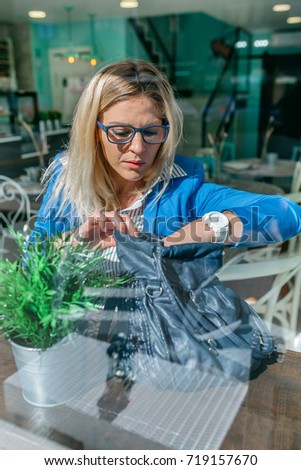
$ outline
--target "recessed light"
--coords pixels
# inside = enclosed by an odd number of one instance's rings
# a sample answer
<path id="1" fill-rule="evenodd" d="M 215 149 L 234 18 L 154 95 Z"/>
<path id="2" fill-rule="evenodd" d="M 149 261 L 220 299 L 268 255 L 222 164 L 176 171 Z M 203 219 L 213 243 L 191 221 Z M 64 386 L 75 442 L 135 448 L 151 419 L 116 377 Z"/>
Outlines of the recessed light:
<path id="1" fill-rule="evenodd" d="M 120 7 L 123 8 L 135 8 L 139 6 L 139 2 L 138 1 L 126 0 L 122 0 L 124 1 L 120 1 Z"/>
<path id="2" fill-rule="evenodd" d="M 301 16 L 291 16 L 293 17 L 288 17 L 287 19 L 287 23 L 292 24 L 294 24 L 301 23 Z"/>
<path id="3" fill-rule="evenodd" d="M 42 11 L 29 11 L 28 14 L 29 17 L 37 19 L 45 18 L 46 16 L 46 12 Z"/>
<path id="4" fill-rule="evenodd" d="M 275 4 L 273 7 L 273 11 L 276 12 L 285 12 L 290 10 L 291 9 L 291 5 L 289 4 Z"/>

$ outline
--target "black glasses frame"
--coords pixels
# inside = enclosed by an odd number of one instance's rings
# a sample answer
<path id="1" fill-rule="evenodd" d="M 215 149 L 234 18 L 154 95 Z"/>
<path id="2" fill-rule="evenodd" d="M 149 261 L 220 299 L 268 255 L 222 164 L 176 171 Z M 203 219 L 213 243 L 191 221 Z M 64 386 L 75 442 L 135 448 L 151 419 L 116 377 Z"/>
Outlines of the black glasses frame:
<path id="1" fill-rule="evenodd" d="M 128 125 L 127 126 L 117 125 L 106 126 L 101 123 L 101 122 L 97 120 L 97 125 L 106 133 L 108 141 L 111 143 L 116 144 L 123 144 L 130 143 L 133 139 L 137 132 L 140 132 L 142 136 L 144 142 L 148 144 L 158 144 L 162 143 L 167 139 L 169 132 L 170 128 L 169 124 L 165 125 L 150 125 L 143 127 L 135 127 Z M 117 142 L 110 140 L 108 133 L 111 128 L 119 128 L 121 127 L 127 128 L 133 130 L 133 133 L 130 139 L 125 141 L 121 141 Z M 159 141 L 160 142 L 150 142 L 145 139 L 144 132 L 146 130 L 153 127 L 157 127 L 164 128 L 165 130 L 165 134 L 164 139 Z"/>

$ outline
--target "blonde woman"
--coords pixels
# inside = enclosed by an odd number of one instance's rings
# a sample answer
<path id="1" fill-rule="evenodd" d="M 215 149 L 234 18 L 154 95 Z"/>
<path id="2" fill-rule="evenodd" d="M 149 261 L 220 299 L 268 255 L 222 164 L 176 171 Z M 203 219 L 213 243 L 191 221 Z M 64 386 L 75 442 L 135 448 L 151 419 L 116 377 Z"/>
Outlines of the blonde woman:
<path id="1" fill-rule="evenodd" d="M 66 150 L 56 157 L 45 173 L 44 180 L 48 186 L 35 228 L 42 236 L 51 236 L 59 232 L 68 233 L 73 229 L 73 243 L 89 243 L 90 248 L 101 247 L 112 269 L 118 268 L 113 231 L 117 229 L 134 236 L 141 231 L 157 234 L 163 238 L 165 245 L 179 243 L 213 241 L 235 246 L 259 246 L 288 239 L 301 231 L 301 208 L 283 197 L 260 195 L 236 190 L 204 181 L 203 165 L 192 158 L 177 155 L 176 151 L 182 135 L 182 116 L 174 96 L 173 90 L 167 79 L 154 65 L 142 60 L 126 60 L 105 66 L 92 77 L 81 97 L 75 111 L 69 146 Z"/>

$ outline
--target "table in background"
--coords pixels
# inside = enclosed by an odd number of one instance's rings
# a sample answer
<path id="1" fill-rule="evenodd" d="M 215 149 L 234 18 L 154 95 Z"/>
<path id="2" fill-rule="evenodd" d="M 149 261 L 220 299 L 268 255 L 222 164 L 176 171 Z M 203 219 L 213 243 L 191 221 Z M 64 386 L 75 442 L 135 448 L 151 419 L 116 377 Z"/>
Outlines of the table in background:
<path id="1" fill-rule="evenodd" d="M 249 192 L 254 193 L 269 195 L 282 195 L 285 193 L 284 189 L 277 185 L 272 184 L 261 181 L 257 181 L 245 179 L 226 179 L 221 184 L 229 187 L 235 189 Z"/>
<path id="2" fill-rule="evenodd" d="M 41 182 L 25 182 L 27 183 L 22 182 L 18 177 L 16 180 L 16 182 L 25 190 L 29 197 L 34 198 L 35 198 L 40 195 L 43 189 L 43 188 L 40 183 Z"/>
<path id="3" fill-rule="evenodd" d="M 292 177 L 294 172 L 296 162 L 291 160 L 278 159 L 274 164 L 263 163 L 260 159 L 252 158 L 254 159 L 242 159 L 224 162 L 223 165 L 223 172 L 228 173 L 237 177 L 242 178 L 252 178 L 256 179 Z"/>
<path id="4" fill-rule="evenodd" d="M 283 449 L 292 450 L 301 448 L 301 354 L 289 350 L 283 357 L 282 361 L 268 366 L 258 377 L 249 382 L 247 394 L 222 444 L 221 449 L 267 449 Z M 162 445 L 158 443 L 124 430 L 115 425 L 103 419 L 94 419 L 69 411 L 63 406 L 47 409 L 31 406 L 23 400 L 21 393 L 14 392 L 11 398 L 14 404 L 8 412 L 5 405 L 2 385 L 4 380 L 15 372 L 15 365 L 12 356 L 9 343 L 0 338 L 0 419 L 13 423 L 38 435 L 74 449 L 163 449 Z M 69 428 L 69 434 L 53 428 L 46 418 L 52 414 L 57 414 L 61 420 L 67 420 Z M 86 446 L 74 436 L 74 430 L 79 428 L 86 441 Z"/>

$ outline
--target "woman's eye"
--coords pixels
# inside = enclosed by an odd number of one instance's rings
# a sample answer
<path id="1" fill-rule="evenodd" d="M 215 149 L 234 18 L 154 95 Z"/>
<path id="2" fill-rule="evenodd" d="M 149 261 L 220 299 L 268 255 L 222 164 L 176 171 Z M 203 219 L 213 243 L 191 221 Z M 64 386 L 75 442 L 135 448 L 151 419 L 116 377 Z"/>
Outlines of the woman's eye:
<path id="1" fill-rule="evenodd" d="M 127 128 L 112 128 L 111 131 L 112 134 L 117 137 L 126 137 L 131 135 L 132 134 L 132 130 Z"/>
<path id="2" fill-rule="evenodd" d="M 148 137 L 150 137 L 158 135 L 158 130 L 156 129 L 144 129 L 144 135 Z"/>

